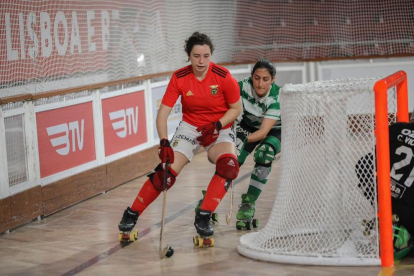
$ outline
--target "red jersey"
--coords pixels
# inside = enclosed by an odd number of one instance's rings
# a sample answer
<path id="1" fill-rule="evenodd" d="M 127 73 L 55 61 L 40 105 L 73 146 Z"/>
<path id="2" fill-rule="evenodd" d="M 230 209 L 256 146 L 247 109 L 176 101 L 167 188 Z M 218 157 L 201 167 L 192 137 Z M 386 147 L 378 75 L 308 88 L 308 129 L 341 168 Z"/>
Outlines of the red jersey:
<path id="1" fill-rule="evenodd" d="M 202 81 L 198 80 L 193 73 L 191 65 L 187 66 L 176 71 L 173 75 L 170 81 L 161 103 L 169 107 L 174 106 L 179 96 L 181 96 L 182 109 L 184 121 L 196 127 L 209 123 L 218 121 L 225 114 L 229 108 L 228 104 L 234 104 L 239 100 L 240 96 L 239 87 L 237 82 L 232 76 L 228 70 L 211 62 L 210 63 L 207 74 Z M 227 128 L 231 126 L 230 124 L 222 128 Z"/>

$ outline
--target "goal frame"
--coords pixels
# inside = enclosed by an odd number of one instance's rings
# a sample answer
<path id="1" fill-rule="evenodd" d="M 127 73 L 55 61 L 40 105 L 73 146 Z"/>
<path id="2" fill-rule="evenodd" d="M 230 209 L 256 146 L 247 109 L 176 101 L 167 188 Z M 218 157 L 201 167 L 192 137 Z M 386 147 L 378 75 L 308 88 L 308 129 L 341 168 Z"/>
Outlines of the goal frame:
<path id="1" fill-rule="evenodd" d="M 374 86 L 375 96 L 375 131 L 377 147 L 377 167 L 378 189 L 378 199 L 380 227 L 380 252 L 381 266 L 386 267 L 390 267 L 394 265 L 393 246 L 392 217 L 390 178 L 389 133 L 388 110 L 388 105 L 387 90 L 396 86 L 397 102 L 397 122 L 408 122 L 408 100 L 407 77 L 405 71 L 399 71 L 376 82 Z"/>
<path id="2" fill-rule="evenodd" d="M 294 94 L 296 98 L 286 102 L 285 110 L 287 115 L 293 110 L 292 105 L 296 106 L 295 112 L 286 118 L 293 118 L 286 131 L 288 137 L 292 136 L 292 130 L 295 125 L 302 131 L 303 125 L 297 125 L 296 116 L 304 108 L 298 99 L 304 99 L 311 105 L 319 101 L 320 95 L 313 97 L 312 91 L 319 93 L 351 92 L 351 97 L 357 95 L 362 91 L 368 92 L 370 116 L 368 128 L 364 128 L 368 136 L 355 137 L 361 140 L 368 137 L 369 145 L 361 148 L 359 144 L 355 146 L 354 159 L 363 151 L 373 152 L 376 148 L 376 158 L 370 173 L 366 175 L 374 193 L 372 197 L 378 199 L 373 210 L 362 214 L 351 208 L 345 208 L 343 220 L 348 228 L 338 228 L 340 235 L 332 240 L 329 233 L 335 233 L 336 229 L 332 230 L 331 225 L 337 226 L 335 218 L 343 218 L 338 215 L 330 216 L 331 213 L 325 213 L 327 203 L 320 203 L 321 194 L 310 193 L 310 200 L 315 200 L 305 204 L 316 204 L 316 212 L 306 212 L 302 215 L 293 215 L 296 210 L 302 208 L 307 208 L 308 205 L 292 203 L 287 200 L 293 196 L 300 197 L 307 188 L 309 192 L 316 190 L 312 185 L 302 187 L 309 177 L 322 183 L 328 183 L 326 190 L 316 189 L 334 204 L 341 203 L 332 201 L 335 197 L 331 195 L 329 188 L 340 191 L 331 185 L 331 178 L 326 182 L 325 178 L 319 179 L 307 170 L 281 171 L 282 185 L 290 189 L 281 189 L 272 210 L 274 217 L 269 219 L 264 229 L 258 232 L 246 234 L 240 238 L 238 249 L 239 253 L 254 259 L 284 263 L 308 265 L 357 266 L 375 266 L 390 267 L 394 266 L 394 260 L 392 218 L 389 140 L 389 124 L 395 122 L 408 122 L 408 101 L 407 74 L 403 71 L 399 71 L 384 78 L 372 78 L 350 79 L 341 79 L 286 87 L 284 92 Z M 306 139 L 322 137 L 315 127 L 326 131 L 327 145 L 319 143 L 314 144 L 317 156 L 324 146 L 330 146 L 329 141 L 343 141 L 332 138 L 345 137 L 336 127 L 337 121 L 326 126 L 310 123 L 313 128 L 311 133 L 304 128 Z M 354 193 L 357 179 L 353 168 L 347 164 L 342 165 L 339 175 L 349 176 L 345 181 L 350 177 L 350 194 L 359 196 L 346 198 L 356 198 L 355 204 L 349 205 L 364 211 L 366 206 L 360 205 L 360 199 L 361 193 Z M 367 221 L 363 217 L 376 217 L 375 224 L 379 229 L 367 234 L 355 226 L 355 219 L 348 220 L 348 218 L 358 216 L 365 228 Z M 322 113 L 343 115 L 344 105 L 339 109 L 334 105 L 337 95 L 333 95 L 332 98 L 326 98 L 329 102 L 328 109 L 321 109 Z M 298 167 L 312 160 L 320 160 L 308 158 L 309 154 L 313 157 L 311 150 L 300 155 L 304 161 L 299 162 Z M 350 90 L 340 86 L 350 80 L 357 85 Z M 312 233 L 312 229 L 321 230 L 316 239 L 307 239 Z M 338 160 L 349 161 L 348 154 L 344 157 L 340 151 Z M 319 213 L 323 215 L 321 227 L 314 223 L 317 218 L 321 219 Z M 290 155 L 286 155 L 286 162 L 297 162 Z M 318 166 L 311 167 L 316 173 L 323 174 Z M 327 169 L 333 171 L 335 176 L 335 164 Z M 301 96 L 304 89 L 309 89 L 303 98 Z M 347 119 L 348 128 L 354 122 Z M 337 126 L 344 127 L 344 119 Z M 292 145 L 297 146 L 291 142 L 289 150 L 295 149 Z M 285 240 L 277 238 L 292 238 L 292 241 Z M 342 194 L 337 197 L 343 204 L 342 198 Z M 292 213 L 285 208 L 292 208 Z M 356 98 L 349 102 L 354 104 Z M 299 144 L 304 141 L 298 139 Z M 282 204 L 287 207 L 276 206 Z M 337 212 L 342 208 L 340 204 Z M 330 239 L 334 242 L 329 245 Z M 302 174 L 306 179 L 301 179 Z M 333 133 L 339 133 L 336 137 Z M 292 167 L 288 165 L 285 169 Z"/>

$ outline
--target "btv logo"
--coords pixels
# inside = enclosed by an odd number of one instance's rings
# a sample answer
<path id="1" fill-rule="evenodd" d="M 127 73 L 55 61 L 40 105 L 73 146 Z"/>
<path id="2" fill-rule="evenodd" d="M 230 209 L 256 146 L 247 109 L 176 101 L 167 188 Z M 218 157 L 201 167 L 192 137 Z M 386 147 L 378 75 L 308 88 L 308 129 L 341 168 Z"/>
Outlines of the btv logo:
<path id="1" fill-rule="evenodd" d="M 129 108 L 124 110 L 124 109 L 112 112 L 109 113 L 110 119 L 112 121 L 112 125 L 117 134 L 119 138 L 124 138 L 128 135 L 132 135 L 132 130 L 134 134 L 136 134 L 138 129 L 138 106 L 136 106 L 135 109 L 135 114 L 134 112 L 134 108 Z"/>
<path id="2" fill-rule="evenodd" d="M 49 137 L 58 134 L 63 134 L 56 138 L 50 139 L 51 143 L 53 147 L 58 147 L 64 145 L 63 148 L 56 149 L 56 152 L 61 155 L 68 155 L 70 151 L 70 145 L 71 145 L 69 137 L 69 132 L 71 133 L 72 147 L 72 151 L 75 152 L 76 150 L 76 143 L 78 149 L 81 150 L 83 149 L 84 137 L 84 121 L 82 118 L 81 123 L 81 127 L 79 127 L 79 122 L 77 121 L 72 122 L 58 125 L 47 128 L 47 132 Z"/>

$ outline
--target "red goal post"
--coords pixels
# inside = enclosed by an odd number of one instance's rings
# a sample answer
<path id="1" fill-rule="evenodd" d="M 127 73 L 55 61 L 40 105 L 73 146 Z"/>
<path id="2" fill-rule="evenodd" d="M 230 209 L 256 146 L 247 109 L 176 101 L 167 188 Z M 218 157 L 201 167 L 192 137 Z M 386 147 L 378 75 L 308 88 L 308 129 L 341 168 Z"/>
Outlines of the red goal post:
<path id="1" fill-rule="evenodd" d="M 380 237 L 381 265 L 385 267 L 393 266 L 394 262 L 393 253 L 392 212 L 391 205 L 390 177 L 389 138 L 389 132 L 388 128 L 389 124 L 388 115 L 388 101 L 387 90 L 396 86 L 397 102 L 397 122 L 408 122 L 408 101 L 407 76 L 404 71 L 399 71 L 391 75 L 376 82 L 374 87 L 375 93 L 376 131 L 375 129 L 377 144 L 377 166 L 378 188 L 380 229 Z"/>

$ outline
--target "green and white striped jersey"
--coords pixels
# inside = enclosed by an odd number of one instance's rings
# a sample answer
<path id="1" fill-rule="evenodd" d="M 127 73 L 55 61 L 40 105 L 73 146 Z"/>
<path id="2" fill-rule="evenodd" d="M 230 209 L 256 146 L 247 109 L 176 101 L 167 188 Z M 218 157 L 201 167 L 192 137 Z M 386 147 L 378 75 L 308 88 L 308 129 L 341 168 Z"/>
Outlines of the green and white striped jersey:
<path id="1" fill-rule="evenodd" d="M 251 77 L 249 77 L 239 82 L 241 96 L 242 100 L 243 108 L 242 120 L 244 120 L 248 125 L 257 129 L 260 129 L 260 127 L 264 118 L 274 119 L 278 121 L 273 127 L 279 129 L 281 128 L 280 106 L 279 97 L 279 89 L 281 88 L 274 83 L 272 83 L 270 91 L 265 97 L 259 98 L 255 92 L 254 89 Z"/>

